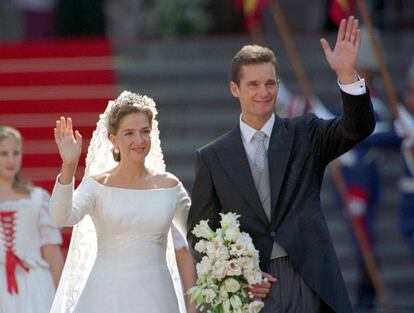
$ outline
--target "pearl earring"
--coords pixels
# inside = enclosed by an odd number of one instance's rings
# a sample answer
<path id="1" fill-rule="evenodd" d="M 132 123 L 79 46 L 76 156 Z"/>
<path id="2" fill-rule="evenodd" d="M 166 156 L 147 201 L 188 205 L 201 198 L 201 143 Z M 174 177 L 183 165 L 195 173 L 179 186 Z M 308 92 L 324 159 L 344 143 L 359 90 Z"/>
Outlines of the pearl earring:
<path id="1" fill-rule="evenodd" d="M 114 152 L 115 154 L 119 154 L 120 152 L 119 148 L 114 148 Z"/>

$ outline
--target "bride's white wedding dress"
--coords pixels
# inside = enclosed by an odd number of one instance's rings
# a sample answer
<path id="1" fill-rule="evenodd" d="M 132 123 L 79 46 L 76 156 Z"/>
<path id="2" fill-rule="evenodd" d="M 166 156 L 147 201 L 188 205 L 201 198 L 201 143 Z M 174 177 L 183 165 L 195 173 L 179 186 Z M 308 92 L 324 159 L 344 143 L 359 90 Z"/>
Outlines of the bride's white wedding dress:
<path id="1" fill-rule="evenodd" d="M 74 306 L 75 313 L 179 313 L 178 304 L 169 270 L 166 263 L 166 254 L 167 236 L 172 220 L 181 233 L 185 234 L 187 216 L 190 203 L 190 199 L 181 183 L 171 188 L 149 189 L 129 189 L 104 186 L 90 177 L 85 177 L 78 188 L 73 194 L 73 184 L 67 185 L 62 185 L 56 182 L 51 201 L 51 213 L 53 220 L 61 225 L 73 225 L 80 221 L 85 215 L 89 214 L 95 226 L 97 237 L 97 256 L 85 286 L 77 302 Z"/>

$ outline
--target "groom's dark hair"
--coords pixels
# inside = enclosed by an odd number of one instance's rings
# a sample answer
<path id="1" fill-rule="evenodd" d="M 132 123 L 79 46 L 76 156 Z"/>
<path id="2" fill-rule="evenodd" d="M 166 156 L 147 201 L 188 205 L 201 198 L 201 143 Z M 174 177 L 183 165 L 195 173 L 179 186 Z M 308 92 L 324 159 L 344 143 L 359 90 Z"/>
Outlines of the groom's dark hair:
<path id="1" fill-rule="evenodd" d="M 256 45 L 246 45 L 241 48 L 233 58 L 231 63 L 230 70 L 230 80 L 239 85 L 241 77 L 241 72 L 242 66 L 251 64 L 270 63 L 277 69 L 277 59 L 274 54 L 269 48 Z"/>

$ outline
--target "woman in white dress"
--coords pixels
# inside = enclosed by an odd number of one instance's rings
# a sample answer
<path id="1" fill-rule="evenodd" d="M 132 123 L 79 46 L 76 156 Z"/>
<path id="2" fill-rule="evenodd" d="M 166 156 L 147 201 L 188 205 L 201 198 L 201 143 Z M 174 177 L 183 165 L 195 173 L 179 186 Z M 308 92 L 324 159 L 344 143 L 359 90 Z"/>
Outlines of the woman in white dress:
<path id="1" fill-rule="evenodd" d="M 63 266 L 63 257 L 59 245 L 62 241 L 60 232 L 52 223 L 49 213 L 49 194 L 43 189 L 22 181 L 19 176 L 22 158 L 22 139 L 20 133 L 16 129 L 5 126 L 0 126 L 0 274 L 0 313 L 49 313 L 55 292 L 55 287 L 58 283 Z"/>
<path id="2" fill-rule="evenodd" d="M 160 145 L 157 125 L 155 103 L 149 98 L 124 91 L 116 101 L 110 101 L 106 110 L 101 116 L 89 147 L 85 175 L 79 187 L 74 192 L 73 179 L 81 152 L 82 138 L 78 131 L 73 132 L 71 119 L 60 118 L 56 123 L 55 138 L 62 160 L 62 167 L 51 196 L 51 213 L 53 221 L 60 225 L 75 225 L 68 258 L 51 312 L 102 313 L 130 313 L 134 312 L 157 313 L 179 313 L 178 302 L 166 260 L 167 237 L 172 220 L 185 238 L 187 216 L 190 204 L 190 200 L 181 182 L 174 176 L 166 172 Z"/>

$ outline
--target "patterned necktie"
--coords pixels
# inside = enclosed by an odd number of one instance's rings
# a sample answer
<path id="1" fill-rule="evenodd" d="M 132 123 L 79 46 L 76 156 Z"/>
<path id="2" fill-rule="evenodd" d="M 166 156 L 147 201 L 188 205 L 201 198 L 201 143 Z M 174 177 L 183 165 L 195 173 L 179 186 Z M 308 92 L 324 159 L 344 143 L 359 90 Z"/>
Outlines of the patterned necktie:
<path id="1" fill-rule="evenodd" d="M 253 137 L 251 141 L 255 144 L 256 148 L 254 156 L 254 167 L 260 172 L 263 170 L 266 158 L 266 147 L 264 141 L 266 137 L 265 133 L 261 131 L 257 131 Z"/>

